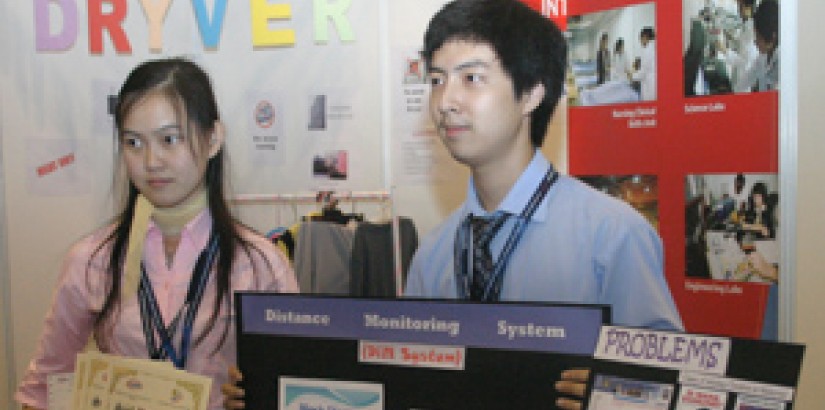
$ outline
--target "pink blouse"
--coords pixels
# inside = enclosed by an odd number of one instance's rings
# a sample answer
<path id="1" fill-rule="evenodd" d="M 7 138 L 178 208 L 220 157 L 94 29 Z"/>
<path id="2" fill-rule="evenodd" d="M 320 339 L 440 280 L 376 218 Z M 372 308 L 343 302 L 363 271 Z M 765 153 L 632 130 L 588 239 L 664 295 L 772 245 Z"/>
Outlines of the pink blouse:
<path id="1" fill-rule="evenodd" d="M 75 363 L 75 355 L 84 348 L 93 329 L 94 321 L 106 297 L 106 265 L 108 258 L 107 248 L 92 257 L 93 253 L 113 228 L 109 227 L 98 230 L 75 244 L 66 256 L 37 350 L 15 395 L 17 402 L 45 410 L 47 403 L 46 380 L 48 374 L 73 372 Z M 184 302 L 196 260 L 208 241 L 212 225 L 211 215 L 206 210 L 185 226 L 171 268 L 167 267 L 161 233 L 151 221 L 144 246 L 143 260 L 163 318 L 167 326 Z M 234 324 L 234 307 L 230 309 L 223 305 L 213 328 L 200 344 L 193 345 L 211 316 L 216 294 L 214 268 L 195 321 L 191 345 L 185 370 L 211 377 L 213 381 L 209 408 L 222 409 L 221 385 L 227 381 L 227 368 L 236 362 L 236 346 Z M 241 234 L 262 252 L 252 250 L 249 255 L 240 248 L 236 253 L 231 276 L 231 290 L 262 290 L 292 293 L 298 291 L 296 279 L 288 261 L 281 251 L 264 238 L 242 227 Z M 119 315 L 115 316 L 109 343 L 100 349 L 106 352 L 131 357 L 147 358 L 148 354 L 140 316 L 137 296 L 123 302 Z M 230 326 L 224 344 L 215 352 L 228 320 Z"/>

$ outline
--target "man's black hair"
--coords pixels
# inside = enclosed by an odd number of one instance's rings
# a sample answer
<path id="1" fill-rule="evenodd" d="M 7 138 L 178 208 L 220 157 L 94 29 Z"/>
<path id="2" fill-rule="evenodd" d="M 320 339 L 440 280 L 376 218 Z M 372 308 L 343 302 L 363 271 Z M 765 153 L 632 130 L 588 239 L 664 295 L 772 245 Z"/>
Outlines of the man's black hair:
<path id="1" fill-rule="evenodd" d="M 745 182 L 745 178 L 744 174 L 740 173 L 735 176 L 735 180 L 736 182 L 740 182 L 744 184 Z"/>
<path id="2" fill-rule="evenodd" d="M 641 31 L 640 36 L 646 36 L 651 40 L 655 40 L 655 32 L 653 28 L 654 27 L 647 26 L 649 27 L 644 27 Z"/>
<path id="3" fill-rule="evenodd" d="M 624 47 L 624 42 L 623 38 L 618 38 L 615 42 L 614 49 L 614 53 L 620 52 L 618 51 L 621 50 L 623 51 Z"/>
<path id="4" fill-rule="evenodd" d="M 764 41 L 773 42 L 774 47 L 779 45 L 779 6 L 776 0 L 762 0 L 754 13 L 753 18 L 754 30 Z"/>
<path id="5" fill-rule="evenodd" d="M 549 19 L 517 0 L 454 0 L 443 7 L 430 21 L 424 37 L 422 56 L 426 64 L 430 67 L 434 53 L 446 43 L 455 40 L 489 44 L 499 59 L 502 67 L 512 80 L 515 94 L 518 99 L 538 83 L 544 84 L 545 97 L 532 113 L 530 123 L 530 138 L 533 146 L 540 147 L 544 140 L 549 121 L 562 94 L 567 60 L 567 44 L 560 29 Z"/>

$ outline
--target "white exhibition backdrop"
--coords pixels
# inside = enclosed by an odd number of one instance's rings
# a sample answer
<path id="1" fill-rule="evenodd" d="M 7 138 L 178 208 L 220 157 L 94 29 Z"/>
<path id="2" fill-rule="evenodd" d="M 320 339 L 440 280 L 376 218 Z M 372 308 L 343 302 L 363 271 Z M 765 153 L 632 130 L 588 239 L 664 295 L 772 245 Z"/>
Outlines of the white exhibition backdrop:
<path id="1" fill-rule="evenodd" d="M 414 26 L 397 43 L 413 47 L 420 41 L 421 29 L 442 1 L 296 0 L 278 2 L 291 6 L 290 18 L 269 22 L 269 30 L 294 30 L 295 44 L 281 47 L 254 47 L 251 21 L 261 14 L 265 1 L 228 2 L 217 48 L 204 48 L 193 4 L 208 3 L 210 15 L 216 2 L 171 1 L 163 24 L 161 53 L 149 50 L 149 25 L 141 1 L 103 2 L 105 14 L 114 11 L 114 4 L 128 7 L 122 27 L 131 46 L 131 53 L 117 53 L 108 35 L 104 35 L 103 54 L 90 54 L 87 1 L 36 1 L 1 3 L 2 57 L 0 61 L 0 133 L 3 137 L 2 174 L 3 178 L 8 279 L 4 277 L 3 300 L 0 311 L 7 322 L 0 364 L 8 364 L 0 407 L 11 407 L 8 389 L 14 386 L 35 347 L 60 262 L 70 244 L 112 216 L 113 151 L 111 118 L 107 113 L 107 96 L 115 93 L 128 71 L 143 59 L 185 55 L 202 64 L 211 75 L 229 134 L 227 144 L 231 160 L 234 194 L 299 194 L 325 189 L 341 192 L 390 191 L 383 149 L 392 136 L 386 134 L 383 95 L 398 95 L 382 91 L 382 61 L 396 44 L 379 31 L 383 18 L 394 18 L 382 27 Z M 55 36 L 74 25 L 77 34 L 69 46 L 57 51 L 37 52 L 35 5 L 46 4 L 50 31 Z M 396 201 L 398 213 L 418 219 L 417 210 L 438 221 L 452 204 L 429 206 L 428 177 L 406 184 L 419 191 L 411 196 L 398 188 L 398 198 L 411 197 L 428 205 Z M 262 230 L 293 222 L 295 215 L 260 206 L 254 211 L 239 209 L 245 220 Z M 346 180 L 312 174 L 314 156 L 340 158 L 342 150 L 346 156 Z M 274 109 L 270 128 L 257 127 L 253 114 L 255 105 L 267 100 Z M 319 94 L 325 96 L 325 123 L 309 126 L 312 103 Z M 343 20 L 324 19 L 315 24 L 319 8 L 344 6 Z M 76 20 L 63 24 L 68 8 L 76 9 Z M 328 41 L 320 41 L 317 31 L 328 30 Z M 386 67 L 404 67 L 389 61 Z M 406 8 L 400 15 L 395 8 Z"/>
<path id="2" fill-rule="evenodd" d="M 99 3 L 80 0 L 37 0 L 0 2 L 0 130 L 2 158 L 0 204 L 0 257 L 6 261 L 0 280 L 0 369 L 6 381 L 0 388 L 0 407 L 12 408 L 11 393 L 34 350 L 62 258 L 69 245 L 111 217 L 116 204 L 113 197 L 114 163 L 112 120 L 107 111 L 107 97 L 114 94 L 130 69 L 145 59 L 185 55 L 201 64 L 211 74 L 226 127 L 234 195 L 304 194 L 323 189 L 346 193 L 385 191 L 392 195 L 392 213 L 414 219 L 420 236 L 430 230 L 463 200 L 468 172 L 451 160 L 435 137 L 426 115 L 426 87 L 410 75 L 427 21 L 446 0 L 327 0 L 173 1 L 126 0 L 102 1 L 104 14 L 126 5 L 126 15 L 121 25 L 131 47 L 130 53 L 118 53 L 108 34 L 104 33 L 103 53 L 90 53 L 88 5 Z M 291 5 L 289 18 L 269 21 L 267 30 L 293 30 L 295 44 L 278 47 L 256 47 L 253 43 L 253 20 L 259 19 L 268 4 Z M 293 223 L 305 210 L 273 204 L 239 205 L 240 218 L 261 231 Z M 210 16 L 215 13 L 215 4 L 227 3 L 217 47 L 205 48 L 194 9 L 205 2 Z M 552 126 L 545 151 L 562 171 L 566 169 L 566 115 L 563 109 Z M 77 29 L 73 40 L 58 50 L 38 51 L 36 24 L 44 25 L 55 38 L 67 29 Z M 346 180 L 313 174 L 313 158 L 339 158 L 345 152 Z M 150 25 L 143 4 L 156 8 L 170 4 L 162 24 L 159 53 L 150 50 Z M 377 217 L 386 216 L 387 208 L 345 203 L 343 207 Z M 310 115 L 320 94 L 325 102 L 322 130 Z M 322 7 L 341 8 L 340 19 L 316 19 Z M 36 5 L 45 5 L 48 17 L 37 22 Z M 268 101 L 271 111 L 254 111 L 260 103 Z M 325 42 L 318 33 L 329 32 Z"/>

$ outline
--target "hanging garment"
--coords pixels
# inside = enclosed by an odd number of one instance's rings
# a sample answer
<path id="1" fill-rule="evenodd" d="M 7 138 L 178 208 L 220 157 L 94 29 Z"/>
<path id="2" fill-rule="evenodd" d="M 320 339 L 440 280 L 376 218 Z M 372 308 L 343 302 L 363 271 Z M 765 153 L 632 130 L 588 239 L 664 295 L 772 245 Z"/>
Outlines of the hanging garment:
<path id="1" fill-rule="evenodd" d="M 295 271 L 301 293 L 326 294 L 347 295 L 350 290 L 350 279 L 349 268 L 354 232 L 352 228 L 332 222 L 316 221 L 302 222 L 299 229 L 295 252 Z"/>
<path id="2" fill-rule="evenodd" d="M 356 230 L 352 248 L 350 294 L 352 296 L 381 297 L 396 297 L 396 289 L 392 226 L 391 222 L 381 223 L 372 223 L 366 222 L 360 224 Z M 402 281 L 406 281 L 406 275 L 413 255 L 418 245 L 418 239 L 416 229 L 411 219 L 401 217 L 399 221 L 399 230 L 402 276 Z"/>

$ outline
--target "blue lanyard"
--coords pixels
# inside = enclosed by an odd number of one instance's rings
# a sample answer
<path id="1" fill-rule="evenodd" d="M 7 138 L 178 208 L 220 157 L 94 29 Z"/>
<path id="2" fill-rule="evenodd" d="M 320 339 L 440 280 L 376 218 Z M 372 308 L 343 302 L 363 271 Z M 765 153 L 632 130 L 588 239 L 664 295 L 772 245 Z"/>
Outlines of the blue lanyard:
<path id="1" fill-rule="evenodd" d="M 153 290 L 144 266 L 141 263 L 141 275 L 138 296 L 141 312 L 141 319 L 150 358 L 157 360 L 164 360 L 168 358 L 177 368 L 183 369 L 186 363 L 192 332 L 194 320 L 201 302 L 211 268 L 218 250 L 218 235 L 213 232 L 206 247 L 199 256 L 194 269 L 185 301 L 168 328 L 164 326 L 161 313 Z M 180 349 L 175 350 L 172 339 L 177 330 L 181 315 L 183 315 L 183 326 Z M 155 331 L 158 335 L 162 346 L 158 346 L 155 340 Z"/>
<path id="2" fill-rule="evenodd" d="M 558 178 L 558 173 L 551 168 L 547 172 L 519 216 L 517 216 L 515 224 L 509 235 L 501 252 L 493 267 L 493 271 L 485 286 L 481 301 L 495 301 L 499 299 L 502 281 L 507 265 L 512 254 L 522 237 L 529 222 L 539 205 L 543 200 L 550 188 Z M 457 287 L 460 299 L 469 299 L 470 291 L 470 283 L 472 279 L 472 264 L 472 238 L 470 224 L 466 222 L 459 229 L 459 234 L 456 239 L 455 249 L 456 249 L 455 262 Z"/>

